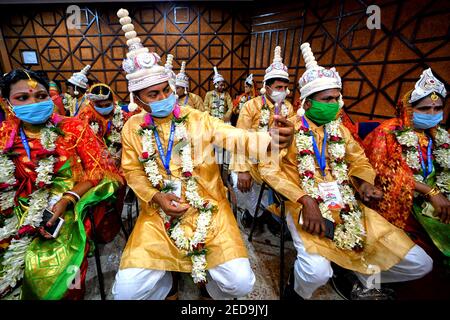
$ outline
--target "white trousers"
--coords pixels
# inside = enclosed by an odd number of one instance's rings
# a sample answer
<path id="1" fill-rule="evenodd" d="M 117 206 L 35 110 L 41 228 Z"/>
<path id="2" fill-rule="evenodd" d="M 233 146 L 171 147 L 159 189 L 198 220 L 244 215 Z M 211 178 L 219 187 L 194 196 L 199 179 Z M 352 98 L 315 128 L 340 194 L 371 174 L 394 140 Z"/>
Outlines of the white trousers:
<path id="1" fill-rule="evenodd" d="M 238 172 L 231 172 L 231 176 L 233 184 L 233 189 L 236 195 L 237 201 L 237 206 L 245 210 L 248 210 L 252 217 L 255 212 L 259 194 L 262 186 L 254 181 L 253 180 L 251 188 L 248 192 L 244 193 L 239 190 L 237 186 L 238 182 Z M 267 188 L 264 192 L 261 202 L 262 207 L 268 207 L 268 191 Z M 263 210 L 259 210 L 258 217 L 262 215 Z"/>
<path id="2" fill-rule="evenodd" d="M 112 289 L 112 293 L 115 300 L 164 300 L 172 288 L 172 276 L 170 272 L 139 268 L 120 269 L 115 278 L 115 282 Z M 206 289 L 212 298 L 218 300 L 237 298 L 247 295 L 252 291 L 255 281 L 255 276 L 250 266 L 248 258 L 237 258 L 224 263 L 213 268 L 207 271 L 207 280 Z"/>
<path id="3" fill-rule="evenodd" d="M 303 241 L 299 235 L 291 215 L 287 214 L 287 224 L 292 236 L 294 246 L 297 252 L 297 257 L 294 264 L 294 289 L 303 299 L 309 299 L 317 288 L 326 284 L 333 274 L 333 272 L 330 261 L 320 255 L 308 253 L 305 248 Z M 356 272 L 355 273 L 365 287 L 370 287 L 377 276 L 381 283 L 398 282 L 408 281 L 418 279 L 424 276 L 432 270 L 433 261 L 421 247 L 415 245 L 399 263 L 386 271 L 383 271 L 375 275 L 367 275 Z"/>

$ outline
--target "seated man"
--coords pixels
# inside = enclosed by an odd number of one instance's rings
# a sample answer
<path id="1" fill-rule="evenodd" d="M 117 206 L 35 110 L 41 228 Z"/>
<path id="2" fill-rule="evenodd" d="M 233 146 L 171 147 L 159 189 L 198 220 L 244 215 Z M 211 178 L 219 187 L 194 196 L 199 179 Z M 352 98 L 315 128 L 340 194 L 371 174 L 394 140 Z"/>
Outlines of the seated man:
<path id="1" fill-rule="evenodd" d="M 421 247 L 415 245 L 403 231 L 392 225 L 376 212 L 355 199 L 357 192 L 363 201 L 382 198 L 382 192 L 373 186 L 375 173 L 364 154 L 362 147 L 353 139 L 348 129 L 342 125 L 340 118 L 336 119 L 340 104 L 341 79 L 334 69 L 326 69 L 317 65 L 308 43 L 304 43 L 301 48 L 307 69 L 299 81 L 302 103 L 297 116 L 292 119 L 296 128 L 295 141 L 288 149 L 278 165 L 261 165 L 260 169 L 263 179 L 289 200 L 286 204 L 287 212 L 287 224 L 292 236 L 297 256 L 288 286 L 305 299 L 309 299 L 317 288 L 325 284 L 333 275 L 331 261 L 342 268 L 354 271 L 358 280 L 351 284 L 349 292 L 341 292 L 349 299 L 385 299 L 392 298 L 391 292 L 376 287 L 379 283 L 413 280 L 422 277 L 432 270 L 432 260 Z"/>
<path id="2" fill-rule="evenodd" d="M 274 56 L 272 64 L 265 71 L 263 87 L 261 89 L 261 95 L 245 103 L 240 113 L 236 127 L 242 129 L 260 132 L 267 132 L 275 125 L 274 116 L 280 115 L 286 118 L 294 115 L 292 104 L 285 98 L 289 93 L 289 75 L 287 66 L 283 65 L 281 54 L 281 47 L 277 46 L 274 51 Z M 238 205 L 242 207 L 245 211 L 240 219 L 244 227 L 249 225 L 256 208 L 258 196 L 261 188 L 261 179 L 258 173 L 256 164 L 246 160 L 243 154 L 239 157 L 233 157 L 231 160 L 232 177 L 234 182 L 234 188 L 238 201 Z M 264 200 L 270 196 L 265 195 Z"/>
<path id="3" fill-rule="evenodd" d="M 186 62 L 183 60 L 180 71 L 176 77 L 176 92 L 178 96 L 178 103 L 181 107 L 188 106 L 203 112 L 203 101 L 201 97 L 193 93 L 188 91 L 189 87 L 189 78 L 185 72 Z"/>
<path id="4" fill-rule="evenodd" d="M 446 94 L 445 86 L 433 74 L 430 68 L 423 72 L 414 89 L 408 92 L 398 106 L 399 117 L 385 121 L 365 138 L 364 142 L 367 156 L 377 172 L 376 185 L 385 190 L 385 197 L 374 205 L 378 212 L 391 223 L 407 232 L 413 241 L 423 247 L 436 263 L 432 274 L 422 281 L 428 281 L 427 289 L 420 292 L 423 296 L 441 298 L 446 294 L 448 298 L 450 294 L 448 288 L 450 257 L 450 137 L 447 131 L 437 125 L 442 121 Z"/>
<path id="5" fill-rule="evenodd" d="M 222 299 L 244 296 L 252 290 L 255 280 L 239 230 L 226 197 L 226 190 L 222 182 L 217 165 L 214 161 L 213 143 L 231 150 L 239 146 L 260 160 L 269 150 L 288 146 L 294 130 L 287 121 L 280 120 L 286 127 L 281 128 L 271 136 L 267 133 L 249 133 L 235 128 L 208 114 L 189 107 L 176 108 L 175 80 L 169 66 L 163 67 L 158 64 L 160 57 L 155 53 L 149 53 L 137 37 L 127 11 L 122 9 L 117 12 L 129 43 L 129 51 L 123 65 L 127 74 L 130 103 L 139 103 L 145 111 L 132 117 L 124 126 L 122 133 L 122 167 L 129 186 L 133 189 L 140 201 L 141 212 L 124 251 L 113 289 L 114 299 L 165 299 L 172 287 L 172 277 L 170 271 L 191 273 L 194 282 L 205 289 L 213 299 Z"/>
<path id="6" fill-rule="evenodd" d="M 76 116 L 83 107 L 86 102 L 85 94 L 88 87 L 88 80 L 87 75 L 91 67 L 90 65 L 87 65 L 79 72 L 73 74 L 69 79 L 66 84 L 67 88 L 67 92 L 63 95 L 63 103 L 66 110 L 66 115 L 71 117 Z"/>
<path id="7" fill-rule="evenodd" d="M 239 117 L 240 112 L 242 109 L 245 103 L 256 97 L 256 92 L 255 85 L 253 81 L 253 74 L 251 74 L 245 79 L 244 88 L 244 93 L 241 94 L 237 96 L 233 102 L 233 108 L 231 120 L 231 125 L 236 126 L 237 121 Z"/>
<path id="8" fill-rule="evenodd" d="M 230 122 L 233 106 L 232 99 L 230 95 L 226 90 L 226 84 L 225 80 L 221 74 L 219 74 L 216 66 L 214 66 L 214 73 L 213 82 L 215 89 L 207 92 L 205 96 L 204 102 L 204 106 L 203 111 L 207 112 L 212 116 L 220 119 L 226 122 Z"/>

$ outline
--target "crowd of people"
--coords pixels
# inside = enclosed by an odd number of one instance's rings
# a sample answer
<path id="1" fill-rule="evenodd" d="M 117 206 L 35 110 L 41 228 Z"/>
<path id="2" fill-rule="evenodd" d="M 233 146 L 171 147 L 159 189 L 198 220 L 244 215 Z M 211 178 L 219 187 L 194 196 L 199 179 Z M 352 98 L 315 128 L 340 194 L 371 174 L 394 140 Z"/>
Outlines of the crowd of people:
<path id="1" fill-rule="evenodd" d="M 447 92 L 444 83 L 435 77 L 430 69 L 425 69 L 416 83 L 397 106 L 398 117 L 383 122 L 362 140 L 344 111 L 341 77 L 335 68 L 328 69 L 319 65 L 309 44 L 303 43 L 300 50 L 307 69 L 299 79 L 300 101 L 295 107 L 288 101 L 290 74 L 281 57 L 281 47 L 276 46 L 272 64 L 267 67 L 260 91 L 251 74 L 245 79 L 245 91 L 233 99 L 228 91 L 225 79 L 214 66 L 213 89 L 203 98 L 190 91 L 185 61 L 176 75 L 173 69 L 173 55 L 168 54 L 164 66 L 158 54 L 143 46 L 127 10 L 121 8 L 117 14 L 129 48 L 122 65 L 128 82 L 129 103 L 121 102 L 108 84 L 89 80 L 90 65 L 70 76 L 64 94 L 57 84 L 35 70 L 17 69 L 4 74 L 1 80 L 0 175 L 0 299 L 83 299 L 93 228 L 101 243 L 111 242 L 120 231 L 123 202 L 127 190 L 131 189 L 139 200 L 138 218 L 124 248 L 112 290 L 114 299 L 177 299 L 177 273 L 189 273 L 205 299 L 228 299 L 244 297 L 251 292 L 256 280 L 227 191 L 231 191 L 246 220 L 252 220 L 262 182 L 271 187 L 265 191 L 266 202 L 275 191 L 286 199 L 286 221 L 297 255 L 283 293 L 284 299 L 310 299 L 317 289 L 331 280 L 335 289 L 347 299 L 393 300 L 403 291 L 419 293 L 414 284 L 429 288 L 436 294 L 448 293 L 450 262 L 450 134 L 442 123 Z M 224 149 L 228 155 L 231 184 L 224 180 L 216 158 Z M 57 237 L 49 230 L 64 219 Z M 54 215 L 45 221 L 46 209 Z M 81 286 L 71 285 L 76 277 Z M 90 209 L 94 219 L 88 219 Z"/>

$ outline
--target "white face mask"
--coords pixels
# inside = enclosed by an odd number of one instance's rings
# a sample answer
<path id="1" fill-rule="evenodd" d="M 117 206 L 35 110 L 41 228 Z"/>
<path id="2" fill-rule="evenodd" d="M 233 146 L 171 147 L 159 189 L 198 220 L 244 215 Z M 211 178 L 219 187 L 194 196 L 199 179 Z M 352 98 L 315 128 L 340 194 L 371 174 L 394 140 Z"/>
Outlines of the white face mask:
<path id="1" fill-rule="evenodd" d="M 274 102 L 279 104 L 280 103 L 284 101 L 287 95 L 287 92 L 285 91 L 276 91 L 272 90 L 272 94 L 271 92 L 270 97 Z"/>

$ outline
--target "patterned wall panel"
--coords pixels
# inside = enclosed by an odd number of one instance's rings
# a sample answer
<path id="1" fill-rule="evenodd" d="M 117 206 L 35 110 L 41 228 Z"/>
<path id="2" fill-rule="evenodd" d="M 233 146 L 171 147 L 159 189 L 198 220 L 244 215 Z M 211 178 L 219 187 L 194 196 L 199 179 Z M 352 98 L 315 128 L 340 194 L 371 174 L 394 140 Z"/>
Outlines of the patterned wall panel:
<path id="1" fill-rule="evenodd" d="M 146 46 L 156 51 L 164 62 L 168 52 L 175 55 L 175 72 L 179 69 L 182 60 L 187 60 L 187 71 L 191 78 L 191 89 L 202 96 L 212 88 L 212 66 L 216 65 L 229 83 L 233 96 L 243 90 L 243 82 L 249 72 L 253 72 L 260 87 L 265 68 L 271 63 L 275 45 L 281 45 L 284 62 L 290 67 L 292 99 L 299 99 L 297 80 L 305 70 L 299 47 L 302 42 L 310 42 L 319 64 L 327 67 L 336 66 L 343 79 L 346 108 L 353 120 L 385 118 L 395 115 L 394 103 L 410 89 L 424 68 L 432 67 L 436 75 L 448 83 L 450 79 L 450 2 L 443 0 L 379 0 L 375 1 L 353 0 L 321 0 L 317 1 L 286 1 L 276 5 L 259 1 L 194 3 L 190 2 L 126 5 L 136 24 L 136 29 Z M 31 69 L 46 71 L 50 78 L 62 82 L 88 63 L 92 65 L 91 78 L 109 83 L 116 90 L 121 99 L 127 99 L 126 81 L 121 69 L 121 63 L 127 49 L 116 13 L 120 4 L 83 6 L 81 29 L 68 30 L 65 21 L 66 6 L 53 6 L 51 10 L 41 6 L 2 6 L 0 13 L 0 22 L 8 59 L 2 66 L 22 67 L 21 49 L 37 49 L 40 64 Z M 381 30 L 369 30 L 366 26 L 366 7 L 375 3 L 381 7 Z"/>
<path id="2" fill-rule="evenodd" d="M 450 3 L 444 0 L 412 1 L 359 1 L 342 0 L 338 1 L 321 1 L 301 2 L 262 8 L 256 11 L 252 18 L 252 55 L 250 59 L 250 68 L 256 75 L 257 80 L 262 81 L 264 70 L 271 62 L 274 46 L 281 45 L 283 49 L 284 60 L 289 68 L 291 76 L 291 87 L 295 89 L 293 98 L 298 99 L 299 95 L 297 81 L 305 69 L 299 46 L 303 42 L 310 42 L 319 64 L 328 67 L 335 66 L 343 79 L 344 95 L 347 111 L 354 120 L 367 119 L 381 119 L 393 116 L 395 112 L 393 105 L 412 87 L 424 68 L 431 67 L 436 75 L 449 84 L 450 78 Z M 381 30 L 369 30 L 366 26 L 367 17 L 366 10 L 369 4 L 378 4 L 381 10 Z"/>
<path id="3" fill-rule="evenodd" d="M 82 7 L 81 29 L 68 30 L 66 23 L 66 6 L 53 6 L 50 12 L 41 7 L 10 6 L 0 12 L 0 22 L 10 64 L 14 68 L 24 67 L 21 57 L 21 49 L 36 49 L 39 55 L 39 64 L 30 69 L 46 71 L 50 79 L 61 82 L 64 89 L 64 82 L 74 72 L 79 71 L 85 64 L 92 64 L 90 78 L 107 83 L 116 91 L 121 99 L 127 99 L 126 81 L 121 69 L 121 63 L 127 51 L 121 27 L 116 16 L 119 5 L 88 5 Z M 191 78 L 191 90 L 203 96 L 212 86 L 213 65 L 217 65 L 221 73 L 228 80 L 233 96 L 242 90 L 241 79 L 245 79 L 248 69 L 250 46 L 250 21 L 242 17 L 242 11 L 220 4 L 201 5 L 165 3 L 139 5 L 127 5 L 137 30 L 145 46 L 157 52 L 164 62 L 169 52 L 175 55 L 174 71 L 178 72 L 182 59 L 187 61 L 187 72 Z"/>

